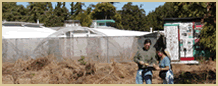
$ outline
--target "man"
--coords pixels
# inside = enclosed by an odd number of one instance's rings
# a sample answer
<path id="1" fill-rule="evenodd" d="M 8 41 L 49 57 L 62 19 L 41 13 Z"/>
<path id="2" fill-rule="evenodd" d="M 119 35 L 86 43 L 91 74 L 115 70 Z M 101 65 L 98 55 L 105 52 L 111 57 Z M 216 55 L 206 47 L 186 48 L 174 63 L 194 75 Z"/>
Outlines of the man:
<path id="1" fill-rule="evenodd" d="M 146 83 L 147 84 L 151 84 L 152 82 L 152 68 L 148 67 L 150 65 L 147 63 L 151 63 L 148 61 L 152 61 L 150 59 L 156 58 L 155 57 L 156 53 L 150 49 L 151 44 L 151 40 L 150 39 L 146 39 L 144 42 L 144 47 L 141 49 L 139 49 L 134 57 L 134 63 L 135 61 L 138 65 L 138 68 L 136 78 L 136 84 L 143 84 L 144 79 Z"/>

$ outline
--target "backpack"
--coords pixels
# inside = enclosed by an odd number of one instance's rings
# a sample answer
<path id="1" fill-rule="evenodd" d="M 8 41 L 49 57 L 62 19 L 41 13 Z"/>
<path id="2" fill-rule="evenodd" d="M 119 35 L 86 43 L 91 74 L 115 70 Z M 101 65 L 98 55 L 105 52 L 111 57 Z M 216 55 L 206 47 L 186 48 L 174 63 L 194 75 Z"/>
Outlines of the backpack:
<path id="1" fill-rule="evenodd" d="M 159 73 L 159 77 L 163 79 L 165 79 L 166 75 L 166 74 L 168 70 L 161 70 Z M 170 63 L 171 68 L 172 70 L 172 65 Z M 169 58 L 170 62 L 171 62 L 170 58 L 167 56 Z"/>

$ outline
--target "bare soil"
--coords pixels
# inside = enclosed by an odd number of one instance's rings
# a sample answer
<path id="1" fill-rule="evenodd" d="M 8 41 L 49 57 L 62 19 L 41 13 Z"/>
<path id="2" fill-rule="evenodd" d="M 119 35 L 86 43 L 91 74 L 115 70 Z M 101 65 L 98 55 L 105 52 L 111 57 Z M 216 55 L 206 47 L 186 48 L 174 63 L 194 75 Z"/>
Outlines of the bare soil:
<path id="1" fill-rule="evenodd" d="M 50 57 L 42 57 L 44 58 L 30 59 L 25 61 L 21 59 L 18 60 L 14 63 L 3 63 L 2 70 L 2 83 L 5 84 L 135 84 L 135 79 L 137 68 L 137 64 L 133 62 L 119 63 L 114 62 L 108 63 L 94 63 L 91 61 L 86 63 L 85 65 L 80 63 L 79 61 L 75 60 L 66 59 L 66 60 L 61 62 L 57 62 L 54 58 Z M 216 63 L 217 62 L 209 60 L 211 61 L 205 61 L 198 65 L 194 65 L 174 64 L 172 65 L 174 76 L 174 83 L 177 84 L 215 84 L 216 82 Z M 161 84 L 162 82 L 161 78 L 158 76 L 159 72 L 160 71 L 153 71 L 152 83 L 155 84 Z"/>

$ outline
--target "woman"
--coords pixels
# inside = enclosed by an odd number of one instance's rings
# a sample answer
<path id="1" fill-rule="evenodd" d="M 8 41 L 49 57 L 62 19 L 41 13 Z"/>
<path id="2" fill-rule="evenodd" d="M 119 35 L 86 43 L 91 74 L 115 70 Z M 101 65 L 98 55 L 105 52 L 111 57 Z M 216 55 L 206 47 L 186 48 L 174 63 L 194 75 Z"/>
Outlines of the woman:
<path id="1" fill-rule="evenodd" d="M 160 76 L 163 80 L 163 84 L 174 84 L 173 80 L 174 78 L 172 70 L 171 71 L 170 59 L 171 58 L 167 57 L 162 48 L 161 50 L 157 51 L 157 52 L 159 59 L 159 66 L 154 64 L 153 65 L 155 69 L 160 71 L 159 77 Z"/>

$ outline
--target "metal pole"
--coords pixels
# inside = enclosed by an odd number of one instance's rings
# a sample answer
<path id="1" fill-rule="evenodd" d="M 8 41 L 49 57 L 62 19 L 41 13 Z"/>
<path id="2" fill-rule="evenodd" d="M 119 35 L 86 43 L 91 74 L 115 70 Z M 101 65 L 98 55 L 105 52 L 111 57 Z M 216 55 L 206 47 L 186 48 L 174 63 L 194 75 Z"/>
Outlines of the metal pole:
<path id="1" fill-rule="evenodd" d="M 108 36 L 107 39 L 107 63 L 109 63 L 108 51 L 109 47 L 108 46 Z"/>
<path id="2" fill-rule="evenodd" d="M 18 58 L 18 42 L 17 41 L 18 39 L 16 37 L 15 42 L 16 50 L 15 48 L 16 54 L 16 61 Z"/>
<path id="3" fill-rule="evenodd" d="M 180 60 L 181 55 L 180 51 L 181 53 L 180 48 L 181 50 L 180 41 L 180 30 L 179 26 L 177 26 L 178 28 L 178 44 L 179 48 L 178 46 L 179 50 L 178 56 L 179 62 Z"/>
<path id="4" fill-rule="evenodd" d="M 70 50 L 70 58 L 68 56 L 68 59 L 73 59 L 72 58 L 73 54 L 72 53 L 73 48 L 72 50 L 73 46 L 72 41 L 73 40 L 72 37 L 72 33 L 70 31 L 70 39 L 69 37 L 70 43 L 69 42 L 70 46 L 69 44 Z"/>

